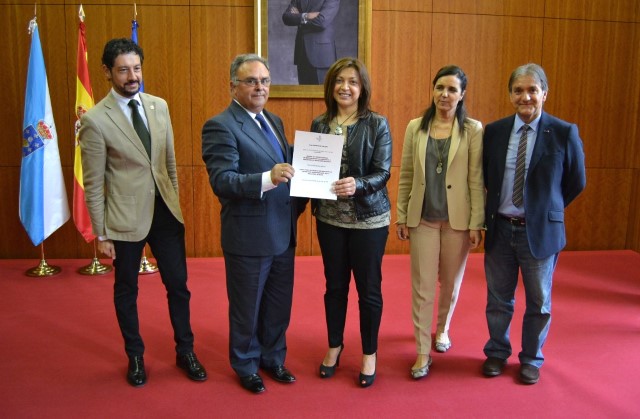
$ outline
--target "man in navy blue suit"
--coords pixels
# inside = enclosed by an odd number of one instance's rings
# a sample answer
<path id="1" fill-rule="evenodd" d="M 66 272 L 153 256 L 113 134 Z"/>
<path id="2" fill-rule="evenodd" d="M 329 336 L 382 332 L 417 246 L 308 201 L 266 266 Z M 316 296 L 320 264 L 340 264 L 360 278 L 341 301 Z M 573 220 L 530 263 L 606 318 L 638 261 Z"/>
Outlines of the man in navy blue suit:
<path id="1" fill-rule="evenodd" d="M 243 387 L 254 393 L 261 393 L 266 389 L 257 369 L 262 368 L 278 382 L 295 383 L 295 378 L 284 366 L 287 349 L 285 335 L 289 323 L 292 303 L 297 212 L 294 200 L 290 197 L 289 180 L 294 176 L 294 168 L 290 165 L 292 154 L 285 136 L 282 119 L 264 109 L 269 96 L 270 74 L 267 61 L 253 53 L 235 57 L 230 69 L 230 86 L 232 101 L 227 109 L 206 122 L 202 131 L 202 154 L 210 179 L 210 183 L 221 204 L 221 241 L 225 262 L 229 312 L 230 341 L 229 345 L 231 366 L 239 376 Z"/>
<path id="2" fill-rule="evenodd" d="M 337 59 L 335 36 L 335 19 L 338 14 L 341 0 L 292 0 L 282 17 L 285 25 L 298 27 L 295 40 L 294 63 L 297 67 L 299 85 L 314 85 L 323 84 L 328 69 Z"/>
<path id="3" fill-rule="evenodd" d="M 586 185 L 583 145 L 576 125 L 568 123 L 546 113 L 542 110 L 548 91 L 547 79 L 543 69 L 537 64 L 526 64 L 513 71 L 508 84 L 510 100 L 516 110 L 516 114 L 487 125 L 484 134 L 483 161 L 484 177 L 487 194 L 486 211 L 485 267 L 488 290 L 486 313 L 490 338 L 483 349 L 487 358 L 483 365 L 483 374 L 487 376 L 500 375 L 512 351 L 509 335 L 519 271 L 522 275 L 526 299 L 526 308 L 523 320 L 519 378 L 522 383 L 533 384 L 539 380 L 539 370 L 544 360 L 542 349 L 550 327 L 552 278 L 560 250 L 566 245 L 564 209 L 579 195 Z"/>

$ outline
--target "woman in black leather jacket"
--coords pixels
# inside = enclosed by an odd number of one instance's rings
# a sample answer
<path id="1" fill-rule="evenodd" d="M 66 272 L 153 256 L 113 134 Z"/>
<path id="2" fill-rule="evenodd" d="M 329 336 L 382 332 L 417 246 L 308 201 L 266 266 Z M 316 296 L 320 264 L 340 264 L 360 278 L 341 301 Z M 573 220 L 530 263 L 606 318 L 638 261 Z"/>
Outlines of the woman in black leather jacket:
<path id="1" fill-rule="evenodd" d="M 337 200 L 318 199 L 312 202 L 313 213 L 316 218 L 317 234 L 322 253 L 326 281 L 325 310 L 328 333 L 329 349 L 320 367 L 320 377 L 327 378 L 334 374 L 344 347 L 343 340 L 350 280 L 352 271 L 359 297 L 360 329 L 363 354 L 359 383 L 364 388 L 374 383 L 376 367 L 378 336 L 383 304 L 381 288 L 381 266 L 387 240 L 390 221 L 390 204 L 386 184 L 390 177 L 392 142 L 387 119 L 369 109 L 371 90 L 370 80 L 364 64 L 355 58 L 342 58 L 334 63 L 327 73 L 324 84 L 324 98 L 327 110 L 312 122 L 311 131 L 341 135 L 345 138 L 339 180 L 334 183 L 333 190 L 337 196 Z"/>

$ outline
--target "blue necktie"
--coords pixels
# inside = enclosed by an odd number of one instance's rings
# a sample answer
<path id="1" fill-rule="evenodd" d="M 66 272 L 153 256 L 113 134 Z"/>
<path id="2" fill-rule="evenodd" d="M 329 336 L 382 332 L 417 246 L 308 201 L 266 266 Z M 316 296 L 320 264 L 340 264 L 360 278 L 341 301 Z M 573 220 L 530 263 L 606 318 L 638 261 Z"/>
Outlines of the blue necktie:
<path id="1" fill-rule="evenodd" d="M 273 132 L 272 132 L 263 116 L 261 114 L 257 114 L 255 119 L 259 122 L 263 132 L 269 141 L 279 157 L 284 161 L 284 157 L 282 149 L 278 140 Z"/>

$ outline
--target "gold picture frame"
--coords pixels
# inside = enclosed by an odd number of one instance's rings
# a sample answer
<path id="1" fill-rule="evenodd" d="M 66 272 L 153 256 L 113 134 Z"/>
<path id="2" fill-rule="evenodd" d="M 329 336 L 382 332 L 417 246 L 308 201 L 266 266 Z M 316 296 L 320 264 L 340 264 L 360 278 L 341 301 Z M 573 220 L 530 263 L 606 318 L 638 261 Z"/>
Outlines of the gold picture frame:
<path id="1" fill-rule="evenodd" d="M 298 85 L 296 66 L 293 62 L 294 50 L 297 27 L 284 25 L 282 16 L 292 0 L 255 0 L 255 34 L 256 52 L 269 61 L 270 65 L 272 84 L 270 88 L 270 97 L 295 98 L 323 98 L 323 88 L 322 84 L 314 85 Z M 357 48 L 357 56 L 369 69 L 370 63 L 371 29 L 371 0 L 340 0 L 340 12 L 336 19 L 350 19 L 347 23 L 343 22 L 339 26 L 339 31 L 352 31 L 357 34 L 357 40 L 352 40 L 353 36 L 345 36 L 335 37 L 350 43 L 341 47 L 337 39 L 336 46 L 338 58 L 356 55 L 351 53 Z M 357 30 L 348 22 L 353 22 L 353 13 L 357 13 Z"/>

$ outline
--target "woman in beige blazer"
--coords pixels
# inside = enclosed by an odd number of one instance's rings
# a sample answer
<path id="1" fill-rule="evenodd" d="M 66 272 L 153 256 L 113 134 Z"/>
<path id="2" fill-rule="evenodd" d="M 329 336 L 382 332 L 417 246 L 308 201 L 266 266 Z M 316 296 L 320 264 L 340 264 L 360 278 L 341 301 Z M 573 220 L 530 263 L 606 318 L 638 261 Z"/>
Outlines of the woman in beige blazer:
<path id="1" fill-rule="evenodd" d="M 429 373 L 433 308 L 438 280 L 440 284 L 435 348 L 439 352 L 446 352 L 451 346 L 448 331 L 463 276 L 469 249 L 479 246 L 484 222 L 484 193 L 482 169 L 482 126 L 480 122 L 467 117 L 463 99 L 466 93 L 467 77 L 458 66 L 446 66 L 439 70 L 433 81 L 433 101 L 422 117 L 412 120 L 407 126 L 403 148 L 397 203 L 397 235 L 400 240 L 410 240 L 412 288 L 412 309 L 418 356 L 410 371 L 414 380 L 424 377 Z"/>

